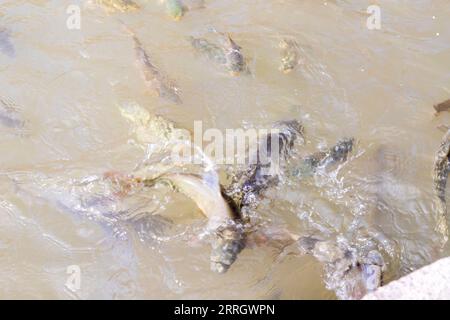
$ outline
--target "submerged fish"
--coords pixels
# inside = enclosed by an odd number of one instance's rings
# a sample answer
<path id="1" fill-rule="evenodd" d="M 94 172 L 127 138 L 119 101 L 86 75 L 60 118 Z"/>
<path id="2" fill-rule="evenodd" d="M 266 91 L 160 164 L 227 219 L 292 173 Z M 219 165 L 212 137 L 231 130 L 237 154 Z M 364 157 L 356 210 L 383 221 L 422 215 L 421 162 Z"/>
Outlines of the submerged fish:
<path id="1" fill-rule="evenodd" d="M 449 99 L 445 101 L 440 103 L 433 106 L 436 112 L 436 115 L 442 112 L 449 111 L 450 109 L 450 99 Z"/>
<path id="2" fill-rule="evenodd" d="M 450 130 L 448 130 L 444 137 L 438 150 L 435 157 L 435 162 L 433 172 L 433 177 L 434 187 L 438 202 L 437 203 L 438 208 L 438 212 L 440 216 L 437 228 L 440 233 L 443 234 L 446 240 L 448 239 L 447 213 L 446 196 L 446 189 L 450 163 L 449 157 L 450 155 Z"/>
<path id="3" fill-rule="evenodd" d="M 299 64 L 300 60 L 298 44 L 293 40 L 288 40 L 284 39 L 280 42 L 279 46 L 281 50 L 281 60 L 280 71 L 287 73 L 291 72 L 295 67 Z"/>
<path id="4" fill-rule="evenodd" d="M 144 80 L 146 84 L 150 89 L 155 91 L 158 96 L 173 103 L 180 104 L 183 102 L 179 96 L 179 90 L 173 82 L 165 77 L 151 61 L 149 55 L 143 46 L 141 42 L 133 31 L 123 24 L 126 29 L 131 35 L 133 39 L 135 52 L 137 58 L 137 62 L 141 71 Z"/>
<path id="5" fill-rule="evenodd" d="M 236 75 L 243 72 L 248 72 L 248 68 L 246 64 L 245 59 L 241 51 L 242 48 L 234 42 L 230 35 L 226 35 L 225 42 L 224 46 L 219 46 L 203 38 L 197 38 L 191 37 L 189 38 L 190 42 L 194 49 L 204 55 L 209 59 L 222 66 L 228 70 L 232 75 Z"/>
<path id="6" fill-rule="evenodd" d="M 7 29 L 3 28 L 0 27 L 0 52 L 1 52 L 12 59 L 15 55 L 15 49 L 13 44 L 10 39 L 10 33 Z"/>
<path id="7" fill-rule="evenodd" d="M 173 19 L 177 21 L 181 19 L 186 9 L 185 8 L 181 1 L 182 0 L 164 0 L 166 7 L 167 12 Z"/>
<path id="8" fill-rule="evenodd" d="M 165 3 L 166 10 L 169 16 L 173 18 L 173 19 L 177 21 L 181 19 L 187 11 L 195 9 L 203 8 L 204 6 L 204 0 L 160 0 Z"/>
<path id="9" fill-rule="evenodd" d="M 140 7 L 137 3 L 132 0 L 95 0 L 95 3 L 100 5 L 104 7 L 110 13 L 118 11 L 121 12 L 125 12 L 134 11 L 140 9 Z"/>
<path id="10" fill-rule="evenodd" d="M 5 99 L 0 98 L 0 124 L 3 126 L 10 128 L 23 128 L 25 124 L 25 122 L 22 118 L 17 107 L 11 102 Z"/>

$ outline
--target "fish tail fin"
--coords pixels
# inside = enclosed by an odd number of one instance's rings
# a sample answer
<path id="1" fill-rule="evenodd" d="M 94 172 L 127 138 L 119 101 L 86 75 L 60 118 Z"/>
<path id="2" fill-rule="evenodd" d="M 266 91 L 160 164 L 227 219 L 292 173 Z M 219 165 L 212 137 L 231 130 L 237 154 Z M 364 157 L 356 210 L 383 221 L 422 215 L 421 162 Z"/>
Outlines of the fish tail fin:
<path id="1" fill-rule="evenodd" d="M 228 40 L 229 44 L 233 49 L 238 50 L 242 49 L 232 38 L 230 33 L 227 32 L 227 33 L 223 35 L 226 36 L 227 40 Z"/>

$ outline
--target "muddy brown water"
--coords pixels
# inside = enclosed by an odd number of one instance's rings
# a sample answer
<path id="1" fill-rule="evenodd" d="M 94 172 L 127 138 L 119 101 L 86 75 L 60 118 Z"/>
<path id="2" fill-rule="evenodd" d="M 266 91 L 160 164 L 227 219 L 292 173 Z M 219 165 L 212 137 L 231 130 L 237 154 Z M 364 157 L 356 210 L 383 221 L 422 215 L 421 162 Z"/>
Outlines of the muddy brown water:
<path id="1" fill-rule="evenodd" d="M 0 35 L 0 96 L 12 100 L 25 120 L 24 128 L 0 127 L 0 166 L 2 174 L 0 186 L 0 298 L 118 298 L 206 298 L 333 299 L 335 294 L 324 287 L 321 265 L 311 257 L 299 255 L 294 245 L 281 252 L 275 248 L 261 247 L 245 249 L 229 272 L 221 276 L 209 270 L 209 245 L 192 246 L 179 236 L 200 229 L 204 221 L 192 202 L 176 194 L 163 194 L 154 201 L 147 196 L 148 211 L 157 210 L 181 222 L 168 236 L 151 241 L 140 241 L 138 233 L 127 230 L 115 232 L 115 237 L 99 223 L 81 217 L 47 199 L 46 192 L 51 189 L 36 173 L 59 172 L 56 186 L 62 187 L 74 170 L 88 176 L 100 171 L 132 169 L 143 157 L 143 151 L 131 143 L 130 124 L 121 117 L 118 105 L 134 102 L 191 130 L 195 120 L 202 120 L 205 128 L 238 128 L 250 125 L 260 126 L 282 119 L 300 119 L 305 127 L 304 155 L 332 145 L 341 137 L 354 136 L 358 142 L 353 154 L 344 165 L 314 179 L 300 182 L 292 179 L 269 191 L 258 211 L 262 219 L 300 234 L 343 234 L 355 238 L 378 238 L 388 256 L 387 282 L 450 253 L 450 249 L 438 250 L 443 237 L 435 229 L 438 217 L 432 187 L 432 165 L 443 133 L 436 128 L 450 120 L 448 112 L 434 118 L 432 105 L 450 98 L 450 8 L 448 0 L 378 1 L 206 0 L 204 9 L 190 11 L 178 22 L 171 21 L 158 1 L 138 1 L 143 8 L 137 12 L 108 14 L 103 9 L 74 0 L 1 0 L 0 5 L 0 27 L 9 31 Z M 233 77 L 193 52 L 187 37 L 214 37 L 213 30 L 230 33 L 246 54 L 251 74 Z M 118 21 L 118 17 L 134 30 L 150 53 L 153 62 L 180 86 L 183 105 L 174 105 L 156 97 L 147 90 L 136 67 L 132 41 Z M 278 45 L 282 38 L 296 39 L 301 49 L 302 63 L 290 74 L 279 73 L 280 55 Z M 66 29 L 67 7 L 72 4 L 81 5 L 81 30 Z M 381 30 L 368 30 L 366 9 L 371 3 L 381 7 Z M 80 288 L 74 291 L 67 287 L 67 267 L 78 265 L 82 274 Z M 20 171 L 30 189 L 15 185 L 2 173 Z"/>

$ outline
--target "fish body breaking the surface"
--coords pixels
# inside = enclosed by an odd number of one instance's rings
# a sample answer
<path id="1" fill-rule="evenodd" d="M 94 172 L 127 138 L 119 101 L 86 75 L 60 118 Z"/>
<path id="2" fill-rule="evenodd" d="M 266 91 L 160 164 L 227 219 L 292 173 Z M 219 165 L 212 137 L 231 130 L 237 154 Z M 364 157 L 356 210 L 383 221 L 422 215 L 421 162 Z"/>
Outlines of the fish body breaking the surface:
<path id="1" fill-rule="evenodd" d="M 234 42 L 230 35 L 226 35 L 225 42 L 224 46 L 219 46 L 203 38 L 198 38 L 190 37 L 190 42 L 194 49 L 207 57 L 211 60 L 227 69 L 232 75 L 237 75 L 240 73 L 248 71 L 244 56 L 241 51 L 242 48 Z"/>
<path id="2" fill-rule="evenodd" d="M 440 233 L 443 234 L 446 240 L 448 239 L 447 213 L 446 198 L 446 189 L 450 163 L 449 157 L 450 155 L 450 130 L 448 130 L 444 137 L 436 154 L 435 158 L 435 162 L 433 172 L 433 177 L 434 187 L 437 198 L 437 204 L 439 216 L 439 220 L 437 228 Z"/>
<path id="3" fill-rule="evenodd" d="M 120 12 L 127 12 L 134 11 L 140 9 L 140 6 L 135 2 L 131 0 L 95 0 L 95 3 L 104 7 L 110 13 L 119 11 Z"/>
<path id="4" fill-rule="evenodd" d="M 293 175 L 302 178 L 306 178 L 312 176 L 316 172 L 318 168 L 323 167 L 334 164 L 338 162 L 345 161 L 349 153 L 353 150 L 354 142 L 354 138 L 346 138 L 338 141 L 337 144 L 325 151 L 320 151 L 313 154 L 302 159 L 300 163 L 293 171 Z"/>
<path id="5" fill-rule="evenodd" d="M 211 258 L 211 270 L 220 273 L 226 272 L 234 262 L 241 251 L 245 246 L 246 237 L 244 228 L 242 224 L 241 215 L 238 207 L 231 198 L 227 196 L 216 179 L 210 179 L 206 177 L 198 175 L 183 173 L 166 173 L 156 178 L 146 179 L 142 179 L 143 184 L 148 187 L 153 187 L 156 183 L 161 182 L 168 184 L 175 190 L 185 195 L 194 201 L 203 214 L 208 218 L 208 230 L 213 234 Z"/>
<path id="6" fill-rule="evenodd" d="M 140 69 L 144 80 L 148 87 L 156 92 L 158 96 L 170 102 L 181 105 L 182 101 L 179 95 L 179 90 L 173 82 L 165 77 L 153 63 L 152 63 L 149 55 L 138 38 L 134 32 L 124 25 L 126 29 L 131 35 L 133 39 L 134 43 L 134 47 L 138 65 Z"/>
<path id="7" fill-rule="evenodd" d="M 132 174 L 134 179 L 148 188 L 162 182 L 191 199 L 208 219 L 207 229 L 213 234 L 211 258 L 211 269 L 216 272 L 223 273 L 227 271 L 234 262 L 241 251 L 245 246 L 248 229 L 246 218 L 242 216 L 243 210 L 247 210 L 251 206 L 256 206 L 258 198 L 262 192 L 272 185 L 277 179 L 278 172 L 265 171 L 266 163 L 262 163 L 258 150 L 256 164 L 249 171 L 244 173 L 242 179 L 236 183 L 239 194 L 231 192 L 220 184 L 218 176 L 214 169 L 205 170 L 200 174 L 185 173 L 186 171 L 176 172 L 179 168 L 175 163 L 173 168 L 151 172 L 145 168 Z M 288 155 L 295 141 L 302 132 L 302 126 L 296 121 L 278 122 L 275 126 L 278 130 L 277 134 L 272 139 L 277 139 L 279 146 L 278 152 L 284 157 Z M 267 151 L 269 155 L 273 152 L 271 139 L 264 139 L 261 150 Z"/>
<path id="8" fill-rule="evenodd" d="M 245 59 L 241 51 L 242 48 L 234 42 L 230 35 L 227 36 L 226 44 L 224 48 L 225 52 L 225 56 L 227 61 L 226 66 L 232 73 L 232 74 L 236 75 L 242 72 L 246 71 L 247 67 L 245 61 Z"/>
<path id="9" fill-rule="evenodd" d="M 299 64 L 300 60 L 298 45 L 294 40 L 287 40 L 285 39 L 280 42 L 279 46 L 281 50 L 281 60 L 280 71 L 287 73 L 291 72 L 295 67 Z"/>
<path id="10" fill-rule="evenodd" d="M 240 206 L 246 210 L 256 205 L 261 193 L 268 188 L 278 183 L 279 178 L 280 168 L 273 168 L 274 162 L 271 161 L 273 156 L 282 158 L 278 160 L 286 160 L 296 140 L 303 137 L 303 126 L 297 120 L 281 121 L 272 126 L 278 131 L 274 134 L 269 134 L 266 138 L 261 139 L 255 155 L 256 159 L 250 161 L 255 164 L 251 166 L 241 179 L 243 179 L 239 199 Z M 279 151 L 278 155 L 273 155 L 273 151 Z M 274 150 L 274 143 L 276 143 L 278 150 Z M 282 163 L 276 163 L 276 167 Z"/>

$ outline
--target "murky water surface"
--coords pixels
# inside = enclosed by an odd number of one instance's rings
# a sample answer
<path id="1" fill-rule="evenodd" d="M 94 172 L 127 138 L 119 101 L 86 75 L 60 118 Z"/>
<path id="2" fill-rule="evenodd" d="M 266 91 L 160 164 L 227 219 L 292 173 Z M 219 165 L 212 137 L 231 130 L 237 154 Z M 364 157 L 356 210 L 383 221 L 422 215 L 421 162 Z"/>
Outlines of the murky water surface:
<path id="1" fill-rule="evenodd" d="M 204 128 L 236 128 L 266 125 L 282 119 L 299 119 L 305 126 L 305 144 L 299 148 L 300 157 L 332 145 L 341 137 L 355 137 L 358 143 L 348 161 L 312 179 L 301 181 L 288 177 L 278 187 L 269 189 L 258 209 L 260 220 L 300 235 L 313 235 L 330 238 L 340 235 L 362 247 L 368 238 L 376 241 L 388 264 L 385 281 L 394 279 L 450 253 L 450 249 L 439 250 L 444 237 L 435 230 L 438 218 L 432 184 L 433 158 L 444 133 L 436 128 L 450 120 L 448 112 L 434 118 L 432 106 L 450 97 L 450 6 L 448 0 L 379 1 L 239 0 L 206 0 L 204 8 L 189 10 L 177 23 L 168 17 L 160 1 L 139 1 L 140 11 L 111 13 L 94 4 L 73 0 L 0 0 L 0 96 L 5 103 L 0 104 L 0 298 L 193 298 L 267 298 L 272 299 L 335 298 L 334 293 L 325 288 L 321 266 L 313 257 L 300 254 L 295 244 L 281 251 L 270 246 L 248 247 L 225 275 L 209 271 L 209 244 L 194 245 L 185 239 L 201 231 L 206 222 L 194 204 L 185 197 L 168 191 L 151 194 L 138 194 L 125 203 L 104 203 L 105 190 L 86 190 L 100 199 L 79 199 L 85 179 L 95 179 L 108 170 L 131 171 L 144 157 L 146 152 L 135 143 L 130 124 L 120 113 L 120 106 L 134 103 L 175 122 L 179 127 L 193 129 L 195 119 L 203 121 Z M 189 41 L 190 36 L 215 39 L 220 31 L 230 33 L 246 57 L 250 73 L 234 77 L 194 51 Z M 182 105 L 159 98 L 145 86 L 135 62 L 134 45 L 122 22 L 136 33 L 155 65 L 179 87 Z M 135 224 L 108 224 L 108 212 L 158 213 L 178 222 L 167 227 L 155 225 L 152 234 Z M 289 74 L 279 72 L 281 39 L 295 39 L 299 46 L 300 64 Z M 372 3 L 381 7 L 381 30 L 366 29 L 366 8 Z M 67 9 L 72 3 L 81 6 L 81 30 L 67 30 Z M 67 268 L 74 264 L 81 269 L 81 289 L 69 291 Z"/>

